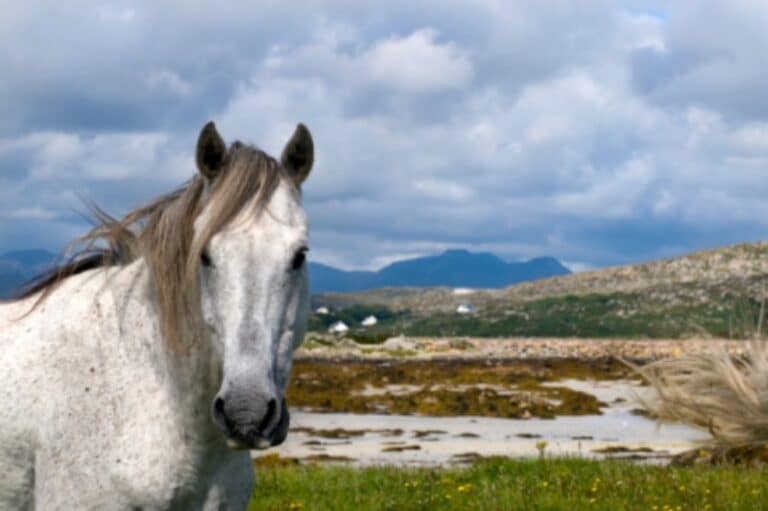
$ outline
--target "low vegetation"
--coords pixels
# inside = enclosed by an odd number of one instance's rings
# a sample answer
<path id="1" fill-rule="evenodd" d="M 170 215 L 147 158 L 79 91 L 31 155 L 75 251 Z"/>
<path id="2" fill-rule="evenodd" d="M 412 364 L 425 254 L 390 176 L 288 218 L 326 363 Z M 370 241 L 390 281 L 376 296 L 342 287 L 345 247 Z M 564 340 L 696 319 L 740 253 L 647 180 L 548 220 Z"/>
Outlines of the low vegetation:
<path id="1" fill-rule="evenodd" d="M 646 466 L 614 461 L 599 462 L 574 459 L 515 460 L 498 458 L 479 459 L 468 468 L 427 469 L 386 467 L 364 468 L 315 464 L 303 465 L 271 456 L 257 467 L 257 484 L 249 511 L 304 510 L 310 511 L 450 510 L 620 510 L 666 511 L 689 510 L 737 510 L 752 511 L 768 508 L 768 470 L 746 470 L 732 465 L 716 467 L 701 465 L 686 468 Z"/>
<path id="2" fill-rule="evenodd" d="M 725 338 L 740 336 L 743 315 L 752 315 L 760 306 L 756 301 L 739 297 L 724 296 L 714 300 L 686 301 L 665 301 L 660 296 L 655 301 L 640 293 L 616 293 L 604 295 L 595 294 L 549 298 L 525 303 L 517 307 L 506 310 L 493 309 L 466 316 L 441 313 L 414 319 L 402 329 L 408 335 L 469 335 L 479 337 L 529 336 L 538 337 L 638 338 L 678 338 L 705 333 L 710 336 Z"/>
<path id="3" fill-rule="evenodd" d="M 657 417 L 668 422 L 678 422 L 707 429 L 713 437 L 713 442 L 722 447 L 735 447 L 753 444 L 768 445 L 768 406 L 765 397 L 768 393 L 768 341 L 762 336 L 763 314 L 758 323 L 755 339 L 748 343 L 748 350 L 736 359 L 724 352 L 715 350 L 705 353 L 684 355 L 654 362 L 640 369 L 641 374 L 653 385 L 658 397 L 646 407 Z"/>
<path id="4" fill-rule="evenodd" d="M 743 338 L 746 325 L 750 325 L 761 304 L 756 298 L 714 287 L 705 292 L 699 289 L 687 289 L 683 286 L 672 293 L 622 292 L 618 293 L 571 295 L 539 299 L 515 304 L 503 302 L 488 302 L 473 314 L 458 314 L 453 311 L 420 312 L 408 310 L 395 312 L 382 305 L 356 305 L 332 311 L 329 315 L 312 315 L 310 330 L 324 332 L 330 324 L 337 320 L 344 320 L 351 328 L 347 336 L 360 343 L 379 343 L 396 334 L 415 336 L 529 337 L 636 338 L 658 338 L 673 339 L 705 334 L 709 336 L 723 338 Z M 374 328 L 362 328 L 357 318 L 368 314 L 376 315 L 380 322 Z"/>

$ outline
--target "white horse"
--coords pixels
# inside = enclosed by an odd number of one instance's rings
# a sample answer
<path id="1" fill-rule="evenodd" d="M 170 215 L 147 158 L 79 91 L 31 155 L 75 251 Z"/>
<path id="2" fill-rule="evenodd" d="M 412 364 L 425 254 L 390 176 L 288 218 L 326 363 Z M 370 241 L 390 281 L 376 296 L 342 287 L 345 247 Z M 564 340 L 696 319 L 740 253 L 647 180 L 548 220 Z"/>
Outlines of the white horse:
<path id="1" fill-rule="evenodd" d="M 91 244 L 69 262 L 40 279 L 21 296 L 0 306 L 0 510 L 215 510 L 245 509 L 253 489 L 253 469 L 248 449 L 262 449 L 283 442 L 289 423 L 284 395 L 294 349 L 304 337 L 308 305 L 308 286 L 306 269 L 307 225 L 298 190 L 313 164 L 313 143 L 308 130 L 299 124 L 278 162 L 261 151 L 237 142 L 228 148 L 210 122 L 201 131 L 196 153 L 199 172 L 186 186 L 116 220 L 95 209 L 99 224 L 81 240 Z"/>

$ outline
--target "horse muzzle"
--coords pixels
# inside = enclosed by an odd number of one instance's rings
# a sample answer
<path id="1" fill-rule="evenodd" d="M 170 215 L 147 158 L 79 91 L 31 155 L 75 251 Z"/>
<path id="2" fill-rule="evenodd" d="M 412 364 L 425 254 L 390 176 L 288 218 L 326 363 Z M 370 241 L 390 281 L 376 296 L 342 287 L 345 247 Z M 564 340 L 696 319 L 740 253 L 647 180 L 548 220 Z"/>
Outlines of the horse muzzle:
<path id="1" fill-rule="evenodd" d="M 278 407 L 276 399 L 270 399 L 264 407 L 227 405 L 226 401 L 218 396 L 214 401 L 212 414 L 214 422 L 227 437 L 227 443 L 230 448 L 239 450 L 250 449 L 257 449 L 261 450 L 281 444 L 287 436 L 290 419 L 285 398 Z"/>

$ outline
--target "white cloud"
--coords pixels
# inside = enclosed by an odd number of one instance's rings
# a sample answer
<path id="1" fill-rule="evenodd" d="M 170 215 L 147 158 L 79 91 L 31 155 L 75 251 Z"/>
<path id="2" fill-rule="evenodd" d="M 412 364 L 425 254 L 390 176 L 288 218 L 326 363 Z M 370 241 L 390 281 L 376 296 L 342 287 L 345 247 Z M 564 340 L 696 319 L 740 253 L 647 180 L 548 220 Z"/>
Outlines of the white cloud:
<path id="1" fill-rule="evenodd" d="M 471 188 L 454 182 L 448 182 L 436 179 L 422 179 L 415 182 L 413 186 L 420 196 L 430 199 L 441 200 L 446 200 L 456 202 L 471 200 L 474 194 Z"/>
<path id="2" fill-rule="evenodd" d="M 762 99 L 768 82 L 759 48 L 765 47 L 765 6 L 747 1 L 664 5 L 653 9 L 640 2 L 446 2 L 418 4 L 395 0 L 379 7 L 373 20 L 367 7 L 343 1 L 303 6 L 301 17 L 287 4 L 230 3 L 213 9 L 197 2 L 182 11 L 172 4 L 137 2 L 128 9 L 108 4 L 81 17 L 85 4 L 60 7 L 23 4 L 0 15 L 0 58 L 7 68 L 0 86 L 0 166 L 0 199 L 5 217 L 0 220 L 0 248 L 43 242 L 54 246 L 84 224 L 70 215 L 79 193 L 119 212 L 175 187 L 195 173 L 192 157 L 197 129 L 212 118 L 228 141 L 240 138 L 277 155 L 298 121 L 306 122 L 316 138 L 316 166 L 306 185 L 305 199 L 312 223 L 313 258 L 350 267 L 373 267 L 404 254 L 425 254 L 459 246 L 496 252 L 512 261 L 549 253 L 584 267 L 646 258 L 768 235 L 768 178 L 768 104 Z"/>
<path id="3" fill-rule="evenodd" d="M 124 8 L 104 5 L 99 7 L 97 10 L 98 16 L 103 20 L 107 22 L 117 22 L 128 23 L 132 21 L 136 18 L 136 10 L 132 8 Z"/>
<path id="4" fill-rule="evenodd" d="M 535 143 L 551 142 L 563 136 L 567 136 L 572 129 L 566 118 L 556 116 L 547 115 L 535 118 L 525 131 L 525 138 L 528 142 Z"/>
<path id="5" fill-rule="evenodd" d="M 403 38 L 393 37 L 375 44 L 364 57 L 366 61 L 369 75 L 372 79 L 401 92 L 412 93 L 437 92 L 447 89 L 457 89 L 468 86 L 473 77 L 473 67 L 468 57 L 456 44 L 449 42 L 442 44 L 436 42 L 438 34 L 436 29 L 427 28 L 418 30 Z"/>
<path id="6" fill-rule="evenodd" d="M 179 96 L 187 96 L 192 90 L 192 84 L 182 78 L 174 71 L 167 69 L 158 69 L 150 72 L 147 78 L 148 85 L 153 88 L 158 88 Z"/>
<path id="7" fill-rule="evenodd" d="M 625 163 L 620 167 L 605 173 L 584 189 L 558 195 L 554 199 L 554 204 L 562 214 L 577 217 L 617 219 L 631 217 L 636 211 L 644 197 L 645 193 L 655 176 L 654 163 L 647 158 L 636 158 Z"/>
<path id="8" fill-rule="evenodd" d="M 23 208 L 7 211 L 0 210 L 0 220 L 51 220 L 56 218 L 57 214 L 52 211 L 43 209 L 39 207 L 32 207 L 30 208 Z"/>
<path id="9" fill-rule="evenodd" d="M 5 151 L 23 146 L 35 153 L 35 158 L 28 166 L 30 181 L 43 181 L 72 179 L 114 180 L 137 179 L 157 172 L 162 159 L 160 155 L 168 141 L 168 135 L 160 133 L 138 133 L 104 134 L 88 137 L 56 132 L 39 132 L 6 142 Z M 0 156 L 4 148 L 0 145 Z"/>

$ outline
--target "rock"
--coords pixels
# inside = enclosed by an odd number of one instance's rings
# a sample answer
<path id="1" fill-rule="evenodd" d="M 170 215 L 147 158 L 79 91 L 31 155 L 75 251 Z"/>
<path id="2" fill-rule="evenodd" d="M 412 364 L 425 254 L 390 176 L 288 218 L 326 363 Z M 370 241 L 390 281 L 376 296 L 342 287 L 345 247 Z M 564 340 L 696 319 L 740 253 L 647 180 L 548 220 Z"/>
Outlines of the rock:
<path id="1" fill-rule="evenodd" d="M 336 346 L 338 348 L 349 350 L 357 351 L 359 349 L 359 345 L 351 339 L 346 337 L 342 337 L 337 341 Z"/>
<path id="2" fill-rule="evenodd" d="M 417 347 L 416 343 L 414 341 L 407 339 L 405 336 L 401 335 L 400 336 L 389 338 L 380 346 L 386 350 L 396 350 L 415 351 Z"/>
<path id="3" fill-rule="evenodd" d="M 473 344 L 465 339 L 449 339 L 448 344 L 449 348 L 453 350 L 464 351 L 470 350 L 474 349 L 474 344 Z"/>

